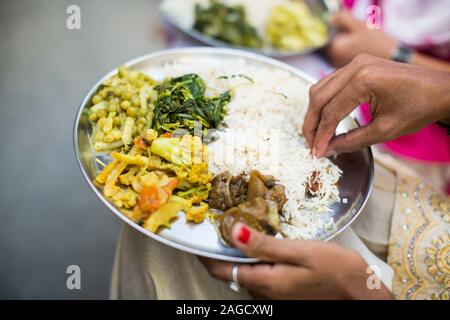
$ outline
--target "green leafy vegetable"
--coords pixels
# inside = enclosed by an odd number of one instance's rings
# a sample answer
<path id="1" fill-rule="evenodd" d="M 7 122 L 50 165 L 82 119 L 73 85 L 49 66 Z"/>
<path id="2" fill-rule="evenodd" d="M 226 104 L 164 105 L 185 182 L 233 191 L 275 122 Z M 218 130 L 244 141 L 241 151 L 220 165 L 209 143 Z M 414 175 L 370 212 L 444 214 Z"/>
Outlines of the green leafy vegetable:
<path id="1" fill-rule="evenodd" d="M 231 98 L 230 92 L 227 91 L 216 97 L 205 97 L 204 95 L 206 88 L 205 82 L 196 74 L 187 74 L 182 76 L 165 80 L 154 88 L 158 92 L 158 97 L 155 106 L 155 115 L 153 128 L 159 131 L 166 131 L 171 132 L 178 129 L 185 129 L 192 132 L 196 122 L 200 122 L 205 129 L 216 128 L 223 119 L 226 113 L 226 107 Z"/>
<path id="2" fill-rule="evenodd" d="M 195 22 L 193 28 L 209 36 L 231 44 L 253 48 L 259 48 L 263 47 L 263 40 L 258 34 L 255 28 L 248 23 L 245 10 L 242 5 L 228 6 L 216 0 L 211 0 L 208 8 L 197 4 L 195 8 Z"/>

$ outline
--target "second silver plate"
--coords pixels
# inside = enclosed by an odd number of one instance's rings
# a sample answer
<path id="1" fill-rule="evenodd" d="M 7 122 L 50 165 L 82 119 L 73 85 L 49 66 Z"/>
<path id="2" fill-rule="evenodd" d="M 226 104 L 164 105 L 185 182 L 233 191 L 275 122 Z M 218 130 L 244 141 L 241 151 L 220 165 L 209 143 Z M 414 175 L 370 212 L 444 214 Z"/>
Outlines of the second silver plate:
<path id="1" fill-rule="evenodd" d="M 281 50 L 267 46 L 257 49 L 233 45 L 206 35 L 190 27 L 183 26 L 177 19 L 173 17 L 171 13 L 163 9 L 165 0 L 162 0 L 159 9 L 160 15 L 168 22 L 182 32 L 202 43 L 213 47 L 230 48 L 244 50 L 257 53 L 276 58 L 286 58 L 295 56 L 308 54 L 318 50 L 327 45 L 334 30 L 328 27 L 328 38 L 322 46 L 309 47 L 299 50 Z M 331 13 L 339 9 L 339 2 L 336 0 L 303 0 L 310 8 L 313 14 L 325 22 L 327 16 Z M 186 7 L 186 10 L 193 10 L 195 9 Z"/>

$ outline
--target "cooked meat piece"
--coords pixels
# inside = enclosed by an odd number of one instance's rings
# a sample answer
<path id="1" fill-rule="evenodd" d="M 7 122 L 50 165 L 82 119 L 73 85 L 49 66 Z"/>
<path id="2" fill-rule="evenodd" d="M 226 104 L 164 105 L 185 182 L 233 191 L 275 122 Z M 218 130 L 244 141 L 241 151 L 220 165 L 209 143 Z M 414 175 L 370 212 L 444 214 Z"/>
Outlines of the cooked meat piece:
<path id="1" fill-rule="evenodd" d="M 263 175 L 258 172 L 259 176 L 259 177 L 264 183 L 266 187 L 270 189 L 274 187 L 276 182 L 276 179 L 271 175 Z"/>
<path id="2" fill-rule="evenodd" d="M 279 184 L 275 184 L 275 177 L 268 175 L 262 175 L 257 171 L 255 170 L 251 172 L 248 187 L 247 200 L 251 200 L 257 197 L 261 197 L 267 200 L 273 201 L 277 204 L 278 212 L 281 213 L 283 207 L 287 200 L 285 193 L 285 187 Z"/>
<path id="3" fill-rule="evenodd" d="M 209 196 L 209 203 L 210 207 L 224 211 L 245 201 L 247 193 L 247 183 L 245 175 L 240 175 L 233 177 L 229 171 L 222 173 L 213 178 L 212 182 L 212 189 Z"/>
<path id="4" fill-rule="evenodd" d="M 281 213 L 284 206 L 287 201 L 287 198 L 285 192 L 285 188 L 284 186 L 279 184 L 275 184 L 273 188 L 269 189 L 264 195 L 264 199 L 272 201 L 277 204 L 278 212 Z"/>
<path id="5" fill-rule="evenodd" d="M 219 216 L 218 221 L 219 225 L 218 226 L 220 236 L 225 243 L 230 244 L 232 226 L 237 222 L 242 222 L 254 229 L 267 234 L 276 234 L 280 229 L 280 225 L 279 216 L 277 210 L 277 206 L 274 202 L 265 200 L 260 197 L 258 197 L 250 201 L 247 201 L 226 211 L 224 214 Z"/>
<path id="6" fill-rule="evenodd" d="M 227 171 L 220 174 L 214 177 L 211 182 L 212 186 L 209 196 L 209 203 L 210 207 L 224 211 L 225 210 L 232 206 L 232 201 L 230 192 L 229 188 L 229 184 L 232 177 L 231 173 Z"/>
<path id="7" fill-rule="evenodd" d="M 264 182 L 260 177 L 260 175 L 258 171 L 252 171 L 250 174 L 250 178 L 248 184 L 247 200 L 252 200 L 258 197 L 264 198 L 265 193 L 269 190 L 268 189 L 264 183 Z"/>
<path id="8" fill-rule="evenodd" d="M 246 201 L 246 199 L 248 187 L 246 176 L 241 174 L 242 175 L 235 176 L 231 178 L 229 186 L 231 198 L 232 200 L 232 206 L 235 206 Z"/>
<path id="9" fill-rule="evenodd" d="M 241 222 L 246 224 L 255 229 L 268 234 L 274 234 L 280 230 L 280 223 L 279 216 L 287 199 L 285 193 L 285 187 L 277 183 L 273 176 L 263 175 L 255 170 L 250 173 L 248 183 L 245 175 L 240 175 L 233 177 L 228 171 L 214 177 L 212 181 L 212 189 L 210 193 L 209 200 L 210 207 L 221 210 L 225 212 L 217 217 L 215 224 L 221 238 L 225 243 L 230 244 L 230 238 L 233 225 L 237 222 Z"/>

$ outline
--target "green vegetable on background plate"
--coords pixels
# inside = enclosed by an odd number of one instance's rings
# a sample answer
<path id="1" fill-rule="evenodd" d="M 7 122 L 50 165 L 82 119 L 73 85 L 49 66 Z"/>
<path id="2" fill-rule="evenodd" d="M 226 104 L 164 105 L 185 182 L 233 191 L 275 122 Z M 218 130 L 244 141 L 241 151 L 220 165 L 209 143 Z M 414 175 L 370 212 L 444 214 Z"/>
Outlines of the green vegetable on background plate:
<path id="1" fill-rule="evenodd" d="M 232 6 L 228 6 L 216 0 L 211 0 L 208 7 L 202 7 L 201 5 L 197 4 L 195 8 L 195 18 L 194 29 L 199 31 L 204 34 L 217 39 L 234 45 L 255 48 L 263 48 L 263 41 L 255 28 L 248 23 L 246 16 L 245 8 L 241 5 Z"/>

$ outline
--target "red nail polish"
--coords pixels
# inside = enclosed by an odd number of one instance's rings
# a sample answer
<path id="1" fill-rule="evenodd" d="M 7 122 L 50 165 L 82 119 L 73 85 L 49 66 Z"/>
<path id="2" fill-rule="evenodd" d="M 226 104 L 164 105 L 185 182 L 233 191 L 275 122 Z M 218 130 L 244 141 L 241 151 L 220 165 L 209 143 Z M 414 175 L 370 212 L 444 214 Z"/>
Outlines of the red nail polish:
<path id="1" fill-rule="evenodd" d="M 238 239 L 241 243 L 245 244 L 247 243 L 249 239 L 251 234 L 251 230 L 247 227 L 245 226 L 241 226 L 240 231 L 239 229 Z"/>

